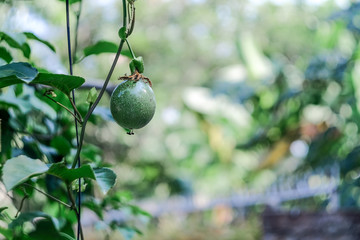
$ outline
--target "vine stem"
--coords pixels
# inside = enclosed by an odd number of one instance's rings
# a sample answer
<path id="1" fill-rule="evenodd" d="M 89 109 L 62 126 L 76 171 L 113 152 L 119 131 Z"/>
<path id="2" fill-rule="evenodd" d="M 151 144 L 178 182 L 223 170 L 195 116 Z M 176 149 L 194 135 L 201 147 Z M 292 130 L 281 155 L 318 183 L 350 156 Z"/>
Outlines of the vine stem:
<path id="1" fill-rule="evenodd" d="M 80 21 L 80 17 L 82 9 L 82 0 L 80 0 L 79 5 L 78 11 L 75 13 L 76 17 L 75 34 L 74 46 L 73 53 L 73 63 L 75 63 L 78 44 L 78 33 Z M 79 219 L 78 226 L 77 237 L 79 240 L 79 233 L 82 232 L 81 224 L 80 219 L 81 221 L 81 191 L 79 191 L 78 194 L 78 211 Z M 75 112 L 76 112 L 82 121 L 81 116 L 81 115 L 78 111 L 75 104 L 75 98 L 74 91 L 73 89 L 72 94 L 74 101 L 73 107 Z M 76 134 L 76 139 L 77 147 L 79 147 L 79 135 L 77 123 L 75 120 Z M 78 162 L 77 167 L 80 168 L 81 164 L 80 155 L 78 158 Z M 81 188 L 81 178 L 79 178 L 78 181 L 78 186 L 80 190 Z M 82 122 L 83 121 L 79 122 L 82 124 Z"/>
<path id="2" fill-rule="evenodd" d="M 81 129 L 79 143 L 76 154 L 73 161 L 72 166 L 73 170 L 76 166 L 82 147 L 85 134 L 86 125 L 91 115 L 96 107 L 100 101 L 104 93 L 109 82 L 116 65 L 121 53 L 125 40 L 123 39 L 122 38 L 119 44 L 118 50 L 115 57 L 111 67 L 98 96 L 83 119 L 83 124 Z M 123 27 L 127 28 L 127 15 L 126 4 L 126 0 L 122 0 L 123 8 Z"/>
<path id="3" fill-rule="evenodd" d="M 125 40 L 127 45 L 129 50 L 130 50 L 131 55 L 134 60 L 136 57 L 132 49 L 128 40 L 126 38 Z"/>
<path id="4" fill-rule="evenodd" d="M 25 195 L 22 199 L 19 207 L 17 212 L 15 216 L 15 218 L 17 218 L 21 211 L 23 207 L 23 205 L 26 199 L 30 197 L 28 196 L 30 195 L 26 194 Z"/>
<path id="5" fill-rule="evenodd" d="M 68 189 L 68 194 L 73 206 L 74 211 L 76 212 L 77 220 L 77 229 L 78 227 L 77 235 L 77 239 L 84 239 L 82 231 L 81 220 L 81 193 L 79 190 L 78 199 L 78 206 L 77 206 L 71 191 L 70 190 L 69 183 L 67 187 Z M 70 75 L 73 75 L 73 63 L 71 47 L 70 27 L 69 0 L 66 0 L 66 21 L 67 37 L 68 55 L 69 67 Z M 68 97 L 74 110 L 74 112 L 75 116 L 78 116 L 81 120 L 81 116 L 78 111 L 76 107 L 75 98 L 75 90 L 71 90 L 73 91 L 71 93 L 72 97 L 69 95 Z M 74 122 L 75 123 L 76 137 L 77 148 L 79 148 L 79 140 L 78 125 L 78 121 L 76 117 L 75 117 Z M 80 159 L 80 156 L 78 156 L 78 166 L 79 168 L 81 163 Z M 79 179 L 79 186 L 81 186 L 81 179 Z M 77 16 L 77 21 L 79 21 L 79 19 L 80 15 Z M 78 28 L 78 24 L 77 22 L 77 26 Z"/>
<path id="6" fill-rule="evenodd" d="M 72 204 L 72 208 L 75 212 L 78 217 L 80 214 L 77 208 L 76 207 L 76 202 L 73 196 L 70 188 L 70 184 L 67 184 L 67 190 L 70 200 Z M 80 223 L 78 226 L 78 235 L 80 235 L 81 239 L 84 239 L 83 233 L 82 226 Z M 78 237 L 79 239 L 79 236 Z"/>

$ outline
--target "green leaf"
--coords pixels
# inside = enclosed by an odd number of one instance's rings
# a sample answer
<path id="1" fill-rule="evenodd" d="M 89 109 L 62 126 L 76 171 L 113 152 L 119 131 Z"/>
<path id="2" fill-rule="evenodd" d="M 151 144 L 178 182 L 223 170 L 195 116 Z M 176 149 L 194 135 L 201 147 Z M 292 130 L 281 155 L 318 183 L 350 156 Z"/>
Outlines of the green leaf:
<path id="1" fill-rule="evenodd" d="M 53 240 L 74 239 L 65 234 L 59 232 L 60 225 L 57 219 L 43 212 L 38 211 L 36 212 L 29 212 L 21 213 L 19 217 L 18 217 L 9 224 L 9 229 L 14 229 L 18 227 L 23 227 L 24 223 L 29 222 L 34 223 L 34 218 L 38 218 L 34 225 L 35 225 L 35 230 L 30 233 L 29 235 L 32 240 L 52 239 Z"/>
<path id="2" fill-rule="evenodd" d="M 0 227 L 0 235 L 2 235 L 6 238 L 4 239 L 12 239 L 13 235 L 13 234 L 12 230 L 5 228 Z"/>
<path id="3" fill-rule="evenodd" d="M 67 95 L 74 89 L 75 89 L 81 86 L 85 81 L 85 79 L 81 77 L 61 74 L 40 73 L 39 73 L 37 77 L 30 83 L 35 84 L 41 84 L 49 86 L 56 88 L 61 91 Z"/>
<path id="4" fill-rule="evenodd" d="M 96 178 L 96 180 L 101 189 L 103 193 L 104 194 L 105 194 L 113 187 L 116 182 L 116 175 L 111 169 L 107 168 L 94 168 L 93 170 L 95 174 Z"/>
<path id="5" fill-rule="evenodd" d="M 50 143 L 50 146 L 56 149 L 58 153 L 64 156 L 70 153 L 71 147 L 71 145 L 68 140 L 64 137 L 60 135 L 53 138 Z"/>
<path id="6" fill-rule="evenodd" d="M 7 207 L 1 207 L 0 210 L 0 215 L 1 213 L 1 212 L 9 208 Z"/>
<path id="7" fill-rule="evenodd" d="M 31 51 L 29 46 L 26 42 L 26 36 L 22 33 L 10 33 L 0 32 L 0 41 L 3 40 L 11 47 L 14 48 L 16 48 L 22 51 L 24 56 L 27 58 L 31 57 L 30 56 Z"/>
<path id="8" fill-rule="evenodd" d="M 118 46 L 114 43 L 107 41 L 100 41 L 91 46 L 86 47 L 84 50 L 84 55 L 85 57 L 91 55 L 105 53 L 116 53 L 118 49 Z"/>
<path id="9" fill-rule="evenodd" d="M 95 101 L 97 97 L 97 91 L 95 87 L 91 88 L 91 89 L 88 94 L 87 99 L 86 101 L 90 104 L 93 104 Z"/>
<path id="10" fill-rule="evenodd" d="M 29 233 L 30 238 L 34 240 L 41 240 L 45 239 L 58 240 L 62 240 L 67 239 L 69 238 L 64 238 L 56 228 L 53 221 L 51 219 L 45 218 L 47 219 L 42 219 L 38 221 L 35 222 L 35 230 Z"/>
<path id="11" fill-rule="evenodd" d="M 29 59 L 30 57 L 31 50 L 29 45 L 26 43 L 24 43 L 21 48 L 22 51 L 25 57 Z"/>
<path id="12" fill-rule="evenodd" d="M 1 66 L 0 67 L 0 88 L 14 84 L 25 82 L 25 83 L 29 83 L 33 80 L 35 79 L 38 74 L 38 73 L 37 69 L 32 67 L 29 63 L 19 62 L 17 63 L 12 63 Z M 9 83 L 6 81 L 15 81 L 13 82 L 9 82 Z M 13 78 L 14 80 L 11 79 Z"/>
<path id="13" fill-rule="evenodd" d="M 8 63 L 10 63 L 13 59 L 11 55 L 8 50 L 4 47 L 1 47 L 0 45 L 0 58 L 1 58 L 7 62 Z"/>
<path id="14" fill-rule="evenodd" d="M 90 178 L 94 180 L 96 179 L 94 172 L 91 167 L 91 166 L 87 164 L 83 165 L 79 168 L 74 169 L 70 169 L 62 162 L 58 163 L 56 163 L 51 165 L 47 173 L 51 175 L 53 175 L 69 183 L 70 183 L 76 179 L 81 178 Z"/>
<path id="15" fill-rule="evenodd" d="M 118 45 L 115 44 L 115 43 L 107 41 L 99 41 L 93 45 L 86 47 L 83 52 L 84 52 L 84 56 L 82 57 L 86 57 L 91 55 L 95 55 L 103 53 L 117 53 L 118 49 Z M 131 54 L 129 50 L 123 50 L 121 53 L 121 55 L 131 58 Z"/>
<path id="16" fill-rule="evenodd" d="M 66 240 L 76 240 L 76 239 L 65 233 L 61 232 L 59 233 L 61 237 L 64 237 L 61 239 Z"/>
<path id="17" fill-rule="evenodd" d="M 74 89 L 80 87 L 85 81 L 85 79 L 81 77 L 61 74 L 42 73 L 38 73 L 37 69 L 33 68 L 30 64 L 22 62 L 17 63 L 12 63 L 0 66 L 0 88 L 6 87 L 11 85 L 20 83 L 35 84 L 41 84 L 53 87 L 58 89 L 67 95 Z"/>
<path id="18" fill-rule="evenodd" d="M 39 38 L 37 36 L 30 32 L 26 32 L 22 33 L 29 39 L 32 39 L 40 42 L 44 44 L 50 48 L 53 52 L 56 52 L 55 47 L 50 43 L 49 42 Z"/>
<path id="19" fill-rule="evenodd" d="M 7 160 L 4 165 L 2 170 L 3 174 L 2 179 L 7 191 L 9 191 L 18 185 L 26 181 L 32 177 L 38 175 L 42 174 L 48 170 L 48 166 L 40 160 L 36 159 L 32 159 L 24 155 L 20 155 L 20 156 Z"/>
<path id="20" fill-rule="evenodd" d="M 28 212 L 22 213 L 15 219 L 9 224 L 9 228 L 12 229 L 17 228 L 15 227 L 20 227 L 26 222 L 32 221 L 35 217 L 36 218 L 40 217 L 48 219 L 52 219 L 52 217 L 43 212 L 37 211 L 35 212 Z"/>

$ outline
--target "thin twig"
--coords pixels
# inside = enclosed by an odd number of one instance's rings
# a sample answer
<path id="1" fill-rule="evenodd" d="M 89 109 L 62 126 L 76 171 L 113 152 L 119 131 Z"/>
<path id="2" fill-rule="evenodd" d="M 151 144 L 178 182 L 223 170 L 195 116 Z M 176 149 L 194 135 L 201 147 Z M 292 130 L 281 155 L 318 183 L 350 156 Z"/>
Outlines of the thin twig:
<path id="1" fill-rule="evenodd" d="M 82 123 L 81 115 L 79 113 L 79 115 L 75 113 L 74 114 L 71 110 L 61 103 L 52 98 L 45 94 L 44 95 L 55 103 L 62 107 L 63 108 L 68 112 L 80 123 Z M 71 100 L 69 101 L 73 104 Z M 80 119 L 77 117 L 80 116 Z"/>
<path id="2" fill-rule="evenodd" d="M 17 218 L 22 209 L 23 205 L 25 201 L 29 196 L 30 195 L 26 194 L 25 195 L 22 199 L 18 210 L 15 216 L 15 218 Z"/>
<path id="3" fill-rule="evenodd" d="M 127 36 L 130 36 L 132 33 L 134 29 L 135 21 L 135 6 L 133 2 L 131 5 L 131 15 L 129 11 L 129 16 L 131 16 L 129 22 L 130 26 L 127 32 Z"/>
<path id="4" fill-rule="evenodd" d="M 128 40 L 126 38 L 125 41 L 126 39 L 126 43 L 128 47 L 128 48 L 130 51 L 132 58 L 135 59 L 136 57 L 132 49 Z"/>
<path id="5" fill-rule="evenodd" d="M 23 185 L 25 185 L 29 187 L 33 187 L 32 188 L 40 193 L 41 193 L 46 196 L 55 201 L 71 209 L 73 209 L 71 208 L 73 207 L 68 204 L 53 196 L 33 186 L 27 183 L 23 183 Z"/>
<path id="6" fill-rule="evenodd" d="M 73 97 L 69 96 L 68 97 L 73 108 L 75 113 L 74 115 L 77 116 L 76 120 L 81 124 L 83 120 L 82 121 L 82 117 L 76 106 L 75 101 L 74 90 L 72 90 L 72 96 Z"/>
<path id="7" fill-rule="evenodd" d="M 76 17 L 75 34 L 74 44 L 73 55 L 73 62 L 74 64 L 77 63 L 76 55 L 78 46 L 78 32 L 80 20 L 80 16 L 82 11 L 82 0 L 79 3 L 79 7 L 77 12 L 75 13 Z"/>

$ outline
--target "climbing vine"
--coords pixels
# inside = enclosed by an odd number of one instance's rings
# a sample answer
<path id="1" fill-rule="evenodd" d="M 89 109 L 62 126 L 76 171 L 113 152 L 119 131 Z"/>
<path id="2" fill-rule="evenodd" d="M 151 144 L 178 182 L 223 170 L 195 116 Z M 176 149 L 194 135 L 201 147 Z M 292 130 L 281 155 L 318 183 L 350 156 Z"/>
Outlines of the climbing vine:
<path id="1" fill-rule="evenodd" d="M 88 122 L 94 122 L 94 111 L 104 94 L 125 44 L 131 53 L 130 70 L 132 76 L 144 72 L 144 63 L 142 57 L 136 57 L 128 39 L 134 30 L 135 22 L 135 0 L 122 0 L 122 12 L 123 22 L 118 32 L 120 37 L 113 62 L 99 92 L 94 88 L 88 91 L 87 103 L 77 104 L 75 90 L 85 83 L 85 78 L 76 75 L 73 67 L 85 57 L 103 51 L 108 52 L 109 42 L 101 41 L 94 45 L 84 49 L 84 56 L 80 59 L 76 54 L 78 47 L 78 31 L 83 1 L 65 1 L 66 21 L 69 70 L 69 74 L 56 74 L 47 72 L 39 68 L 31 60 L 31 49 L 28 41 L 38 41 L 55 52 L 55 47 L 49 42 L 29 32 L 16 33 L 0 31 L 0 58 L 5 63 L 0 66 L 0 94 L 1 146 L 0 161 L 1 179 L 9 201 L 8 205 L 0 206 L 0 220 L 8 227 L 0 227 L 0 234 L 7 239 L 49 239 L 53 237 L 57 239 L 85 239 L 81 219 L 81 208 L 85 207 L 93 211 L 105 226 L 107 236 L 111 230 L 126 231 L 127 239 L 140 231 L 136 227 L 114 221 L 104 222 L 104 212 L 109 209 L 129 208 L 134 215 L 149 215 L 137 207 L 130 204 L 131 197 L 126 193 L 119 191 L 108 194 L 116 182 L 116 173 L 99 159 L 101 151 L 96 146 L 83 143 Z M 71 44 L 70 10 L 73 3 L 77 3 L 74 45 Z M 22 63 L 12 56 L 12 51 L 20 51 L 28 61 Z M 45 196 L 41 202 L 25 209 L 26 203 L 38 198 L 38 194 Z M 95 183 L 104 195 L 103 199 L 96 199 L 93 195 Z M 141 77 L 151 83 L 149 79 L 141 75 Z M 139 77 L 131 80 L 135 82 L 141 78 Z M 72 229 L 74 225 L 78 225 L 77 230 Z M 31 227 L 26 227 L 29 222 Z"/>

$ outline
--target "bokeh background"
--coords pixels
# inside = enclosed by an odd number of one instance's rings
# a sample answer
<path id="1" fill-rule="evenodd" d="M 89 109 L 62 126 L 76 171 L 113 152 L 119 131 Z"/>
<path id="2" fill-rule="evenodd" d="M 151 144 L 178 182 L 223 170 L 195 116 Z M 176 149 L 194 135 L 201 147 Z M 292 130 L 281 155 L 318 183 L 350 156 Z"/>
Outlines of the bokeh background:
<path id="1" fill-rule="evenodd" d="M 145 234 L 135 239 L 260 239 L 265 235 L 261 217 L 267 206 L 284 211 L 317 211 L 326 212 L 358 208 L 360 192 L 359 183 L 360 67 L 359 63 L 360 4 L 355 1 L 255 0 L 136 0 L 136 28 L 129 39 L 135 54 L 143 56 L 145 63 L 145 75 L 151 79 L 157 102 L 156 114 L 149 125 L 130 136 L 112 120 L 108 110 L 109 94 L 103 98 L 96 113 L 97 117 L 88 127 L 85 140 L 93 145 L 85 150 L 92 158 L 111 164 L 118 177 L 114 192 L 121 191 L 131 195 L 132 202 L 151 213 L 154 217 L 130 216 L 126 212 L 109 214 L 109 218 L 120 215 L 137 226 Z M 56 46 L 56 54 L 37 42 L 31 42 L 32 53 L 31 60 L 40 68 L 57 73 L 68 73 L 64 1 L 37 0 L 33 1 L 8 1 L 0 6 L 0 25 L 2 30 L 15 32 L 30 31 Z M 80 60 L 74 67 L 74 74 L 84 77 L 89 85 L 102 83 L 110 67 L 115 54 L 104 53 L 83 58 L 83 49 L 100 41 L 119 42 L 118 30 L 122 23 L 121 1 L 109 0 L 95 1 L 83 1 L 79 27 L 77 56 Z M 88 235 L 98 239 L 107 232 L 90 212 L 85 211 L 90 220 L 83 223 L 89 228 Z M 111 80 L 112 87 L 120 82 L 117 78 L 128 72 L 129 57 L 121 56 Z M 87 89 L 78 89 L 76 93 L 78 105 L 86 101 Z M 111 237 L 132 239 L 131 230 Z M 13 51 L 14 59 L 21 61 L 23 57 L 21 52 Z M 75 2 L 71 9 L 76 12 L 79 6 Z M 72 15 L 73 28 L 76 15 Z"/>

